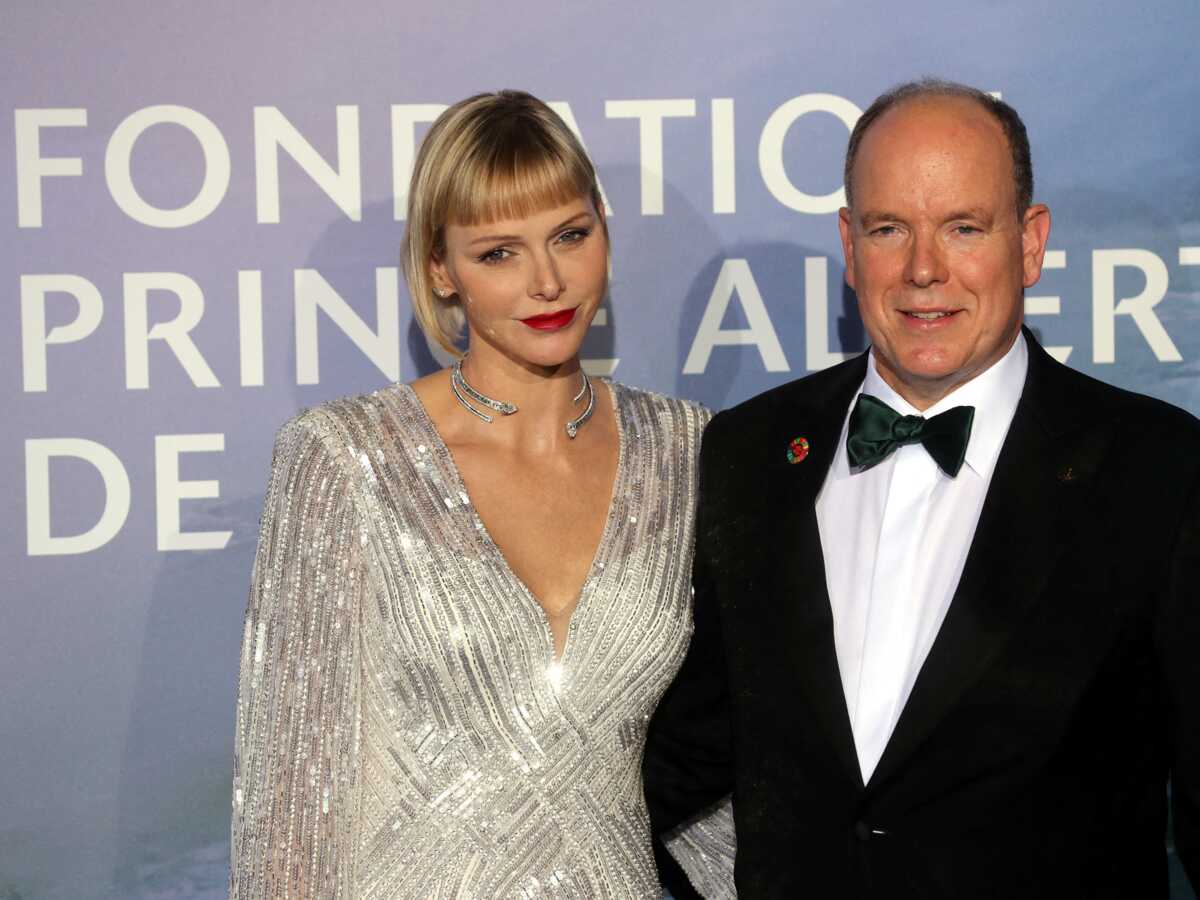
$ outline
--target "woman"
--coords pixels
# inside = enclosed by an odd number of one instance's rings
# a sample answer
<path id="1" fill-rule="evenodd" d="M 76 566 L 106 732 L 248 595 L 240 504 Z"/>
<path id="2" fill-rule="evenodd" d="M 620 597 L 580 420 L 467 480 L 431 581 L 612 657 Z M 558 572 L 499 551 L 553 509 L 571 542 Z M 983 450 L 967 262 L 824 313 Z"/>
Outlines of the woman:
<path id="1" fill-rule="evenodd" d="M 579 346 L 608 286 L 608 235 L 595 173 L 579 142 L 550 109 L 528 94 L 504 92 L 467 99 L 448 109 L 432 127 L 415 162 L 403 258 L 417 319 L 428 335 L 453 353 L 465 319 L 469 352 L 452 367 L 416 381 L 311 409 L 285 425 L 277 440 L 245 630 L 238 706 L 231 893 L 236 897 L 659 897 L 639 769 L 647 719 L 681 661 L 690 633 L 689 583 L 696 455 L 706 412 L 692 404 L 588 378 L 579 364 Z"/>

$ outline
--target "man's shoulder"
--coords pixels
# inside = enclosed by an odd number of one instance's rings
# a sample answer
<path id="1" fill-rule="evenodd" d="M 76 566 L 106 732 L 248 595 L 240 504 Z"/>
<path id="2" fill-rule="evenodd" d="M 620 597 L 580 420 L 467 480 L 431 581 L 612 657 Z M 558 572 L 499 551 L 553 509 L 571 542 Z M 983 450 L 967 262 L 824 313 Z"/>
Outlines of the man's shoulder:
<path id="1" fill-rule="evenodd" d="M 1151 396 L 1116 386 L 1050 359 L 1047 374 L 1056 384 L 1056 392 L 1064 405 L 1071 407 L 1074 415 L 1082 419 L 1111 421 L 1117 429 L 1129 438 L 1141 441 L 1174 441 L 1188 447 L 1200 447 L 1200 419 L 1181 407 Z"/>

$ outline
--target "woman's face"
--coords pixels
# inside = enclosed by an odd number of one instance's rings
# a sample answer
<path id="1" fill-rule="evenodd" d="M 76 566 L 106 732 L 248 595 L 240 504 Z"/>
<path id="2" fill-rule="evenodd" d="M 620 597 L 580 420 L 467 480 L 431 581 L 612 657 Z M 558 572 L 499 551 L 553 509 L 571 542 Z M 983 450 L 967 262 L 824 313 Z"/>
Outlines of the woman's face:
<path id="1" fill-rule="evenodd" d="M 435 290 L 458 294 L 467 320 L 471 351 L 477 355 L 493 350 L 523 365 L 552 368 L 574 358 L 607 288 L 608 248 L 602 215 L 587 197 L 521 218 L 470 226 L 450 225 L 445 228 L 445 257 L 430 264 Z"/>

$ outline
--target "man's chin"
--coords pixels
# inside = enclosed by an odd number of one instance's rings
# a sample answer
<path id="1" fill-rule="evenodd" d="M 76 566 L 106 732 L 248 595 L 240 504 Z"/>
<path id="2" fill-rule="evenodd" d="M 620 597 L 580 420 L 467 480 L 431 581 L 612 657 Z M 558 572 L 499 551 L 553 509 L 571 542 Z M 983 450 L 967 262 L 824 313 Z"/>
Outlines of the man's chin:
<path id="1" fill-rule="evenodd" d="M 945 382 L 953 382 L 966 363 L 961 354 L 952 353 L 940 348 L 926 346 L 904 350 L 890 358 L 875 350 L 876 365 L 880 373 L 889 384 L 897 382 L 920 389 L 934 387 Z"/>

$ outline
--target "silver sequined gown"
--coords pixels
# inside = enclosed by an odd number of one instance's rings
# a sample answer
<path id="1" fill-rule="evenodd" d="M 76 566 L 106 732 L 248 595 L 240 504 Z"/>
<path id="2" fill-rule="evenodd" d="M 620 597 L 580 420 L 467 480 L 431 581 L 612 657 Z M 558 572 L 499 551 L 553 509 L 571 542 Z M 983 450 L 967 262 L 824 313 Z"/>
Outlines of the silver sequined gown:
<path id="1" fill-rule="evenodd" d="M 309 410 L 284 426 L 277 439 L 244 633 L 236 724 L 231 896 L 342 898 L 659 897 L 639 770 L 647 720 L 681 662 L 691 630 L 690 585 L 697 451 L 707 413 L 699 406 L 613 384 L 620 452 L 611 508 L 558 663 L 544 611 L 510 569 L 476 514 L 448 451 L 410 387 L 398 386 Z"/>

